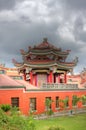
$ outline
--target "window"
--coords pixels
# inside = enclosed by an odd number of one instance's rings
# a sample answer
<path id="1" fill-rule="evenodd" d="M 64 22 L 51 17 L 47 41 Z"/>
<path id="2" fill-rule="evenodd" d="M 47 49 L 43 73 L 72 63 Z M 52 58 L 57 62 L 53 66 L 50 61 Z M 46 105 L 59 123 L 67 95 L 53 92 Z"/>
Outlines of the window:
<path id="1" fill-rule="evenodd" d="M 59 108 L 59 97 L 57 95 L 56 100 L 56 108 Z"/>
<path id="2" fill-rule="evenodd" d="M 5 74 L 5 70 L 0 70 L 0 74 Z"/>
<path id="3" fill-rule="evenodd" d="M 52 102 L 51 97 L 46 97 L 45 99 L 45 103 L 46 109 L 51 109 L 51 106 Z"/>
<path id="4" fill-rule="evenodd" d="M 82 101 L 82 105 L 85 106 L 86 106 L 86 101 Z"/>
<path id="5" fill-rule="evenodd" d="M 17 106 L 15 107 L 19 107 L 19 97 L 12 97 L 11 100 L 12 107 Z"/>
<path id="6" fill-rule="evenodd" d="M 66 107 L 69 107 L 69 97 L 67 95 L 65 100 L 66 102 L 65 106 L 66 104 Z"/>
<path id="7" fill-rule="evenodd" d="M 30 98 L 30 109 L 31 111 L 35 111 L 36 109 L 36 98 Z"/>

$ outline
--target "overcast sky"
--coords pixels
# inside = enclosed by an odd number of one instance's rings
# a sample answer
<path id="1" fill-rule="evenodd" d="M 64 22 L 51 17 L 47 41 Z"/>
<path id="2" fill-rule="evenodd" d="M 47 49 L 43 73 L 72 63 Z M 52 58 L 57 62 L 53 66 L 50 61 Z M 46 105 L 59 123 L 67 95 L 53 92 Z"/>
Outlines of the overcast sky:
<path id="1" fill-rule="evenodd" d="M 35 44 L 41 43 L 44 37 L 47 37 L 49 42 L 58 47 L 60 47 L 64 50 L 71 50 L 69 58 L 71 62 L 76 56 L 79 57 L 79 61 L 74 71 L 75 73 L 79 72 L 78 73 L 82 71 L 82 69 L 86 67 L 86 0 L 0 0 L 0 63 L 4 63 L 6 67 L 13 67 L 12 59 L 14 58 L 18 61 L 22 61 L 21 59 L 20 49 L 22 49 L 27 50 L 29 45 L 33 46 Z"/>

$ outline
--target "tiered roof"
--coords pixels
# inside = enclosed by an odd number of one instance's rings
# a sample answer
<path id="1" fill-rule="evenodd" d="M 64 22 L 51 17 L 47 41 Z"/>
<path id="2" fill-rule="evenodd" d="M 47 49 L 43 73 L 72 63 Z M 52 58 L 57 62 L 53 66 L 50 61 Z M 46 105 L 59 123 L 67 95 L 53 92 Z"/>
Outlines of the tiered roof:
<path id="1" fill-rule="evenodd" d="M 23 62 L 24 63 L 19 63 L 15 60 L 13 60 L 14 65 L 19 69 L 21 70 L 25 68 L 27 65 L 27 67 L 38 68 L 46 68 L 44 67 L 48 68 L 54 66 L 58 66 L 59 69 L 64 69 L 69 70 L 73 68 L 77 63 L 78 62 L 78 58 L 77 57 L 71 62 L 66 62 L 66 59 L 69 54 L 70 50 L 62 51 L 61 48 L 58 48 L 48 42 L 46 38 L 45 38 L 42 43 L 39 44 L 32 47 L 29 46 L 28 50 L 26 53 L 24 50 L 20 50 L 21 54 L 22 54 Z"/>
<path id="2" fill-rule="evenodd" d="M 57 55 L 63 57 L 65 57 L 65 59 L 68 55 L 70 50 L 64 51 L 61 50 L 61 48 L 58 48 L 48 42 L 47 39 L 43 39 L 45 40 L 43 42 L 39 44 L 34 46 L 34 47 L 29 46 L 28 51 L 29 52 L 25 52 L 25 51 L 21 49 L 20 51 L 22 55 L 26 57 L 30 55 L 47 55 L 52 54 L 56 56 Z"/>

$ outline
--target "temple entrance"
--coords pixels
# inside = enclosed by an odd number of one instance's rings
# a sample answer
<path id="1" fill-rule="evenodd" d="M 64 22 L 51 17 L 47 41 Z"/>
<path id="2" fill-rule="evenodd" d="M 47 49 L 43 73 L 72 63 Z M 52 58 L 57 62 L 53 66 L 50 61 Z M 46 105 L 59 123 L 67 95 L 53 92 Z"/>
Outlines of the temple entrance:
<path id="1" fill-rule="evenodd" d="M 37 86 L 40 87 L 41 87 L 43 83 L 47 83 L 47 74 L 45 73 L 38 73 L 37 76 Z"/>

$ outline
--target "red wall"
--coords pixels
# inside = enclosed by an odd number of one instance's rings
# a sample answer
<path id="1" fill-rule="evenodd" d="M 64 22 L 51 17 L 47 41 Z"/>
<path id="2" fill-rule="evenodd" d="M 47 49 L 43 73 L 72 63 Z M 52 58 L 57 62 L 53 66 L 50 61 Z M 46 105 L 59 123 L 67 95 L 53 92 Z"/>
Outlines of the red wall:
<path id="1" fill-rule="evenodd" d="M 70 109 L 72 106 L 71 104 L 72 100 L 72 96 L 75 95 L 79 96 L 80 97 L 82 95 L 86 95 L 86 90 L 80 91 L 77 90 L 76 92 L 76 90 L 72 91 L 41 91 L 35 92 L 37 91 L 30 91 L 26 92 L 28 91 L 24 92 L 23 90 L 0 90 L 0 104 L 11 104 L 11 97 L 19 97 L 19 105 L 20 109 L 22 112 L 22 113 L 27 115 L 29 112 L 29 110 L 30 100 L 28 99 L 33 98 L 37 98 L 37 113 L 36 111 L 37 115 L 39 113 L 43 113 L 45 110 L 45 97 L 51 97 L 52 100 L 55 101 L 56 96 L 59 96 L 60 99 L 64 99 L 67 95 L 68 96 L 70 100 L 69 103 Z M 53 111 L 57 111 L 55 107 L 55 102 L 53 102 L 52 105 L 52 109 Z M 81 107 L 82 106 L 81 103 L 78 103 L 78 107 Z"/>
<path id="2" fill-rule="evenodd" d="M 24 93 L 23 95 L 23 90 L 0 90 L 0 104 L 11 104 L 11 97 L 19 97 L 19 106 L 21 111 L 23 111 L 23 101 L 24 103 L 23 99 L 24 95 L 23 97 Z"/>

